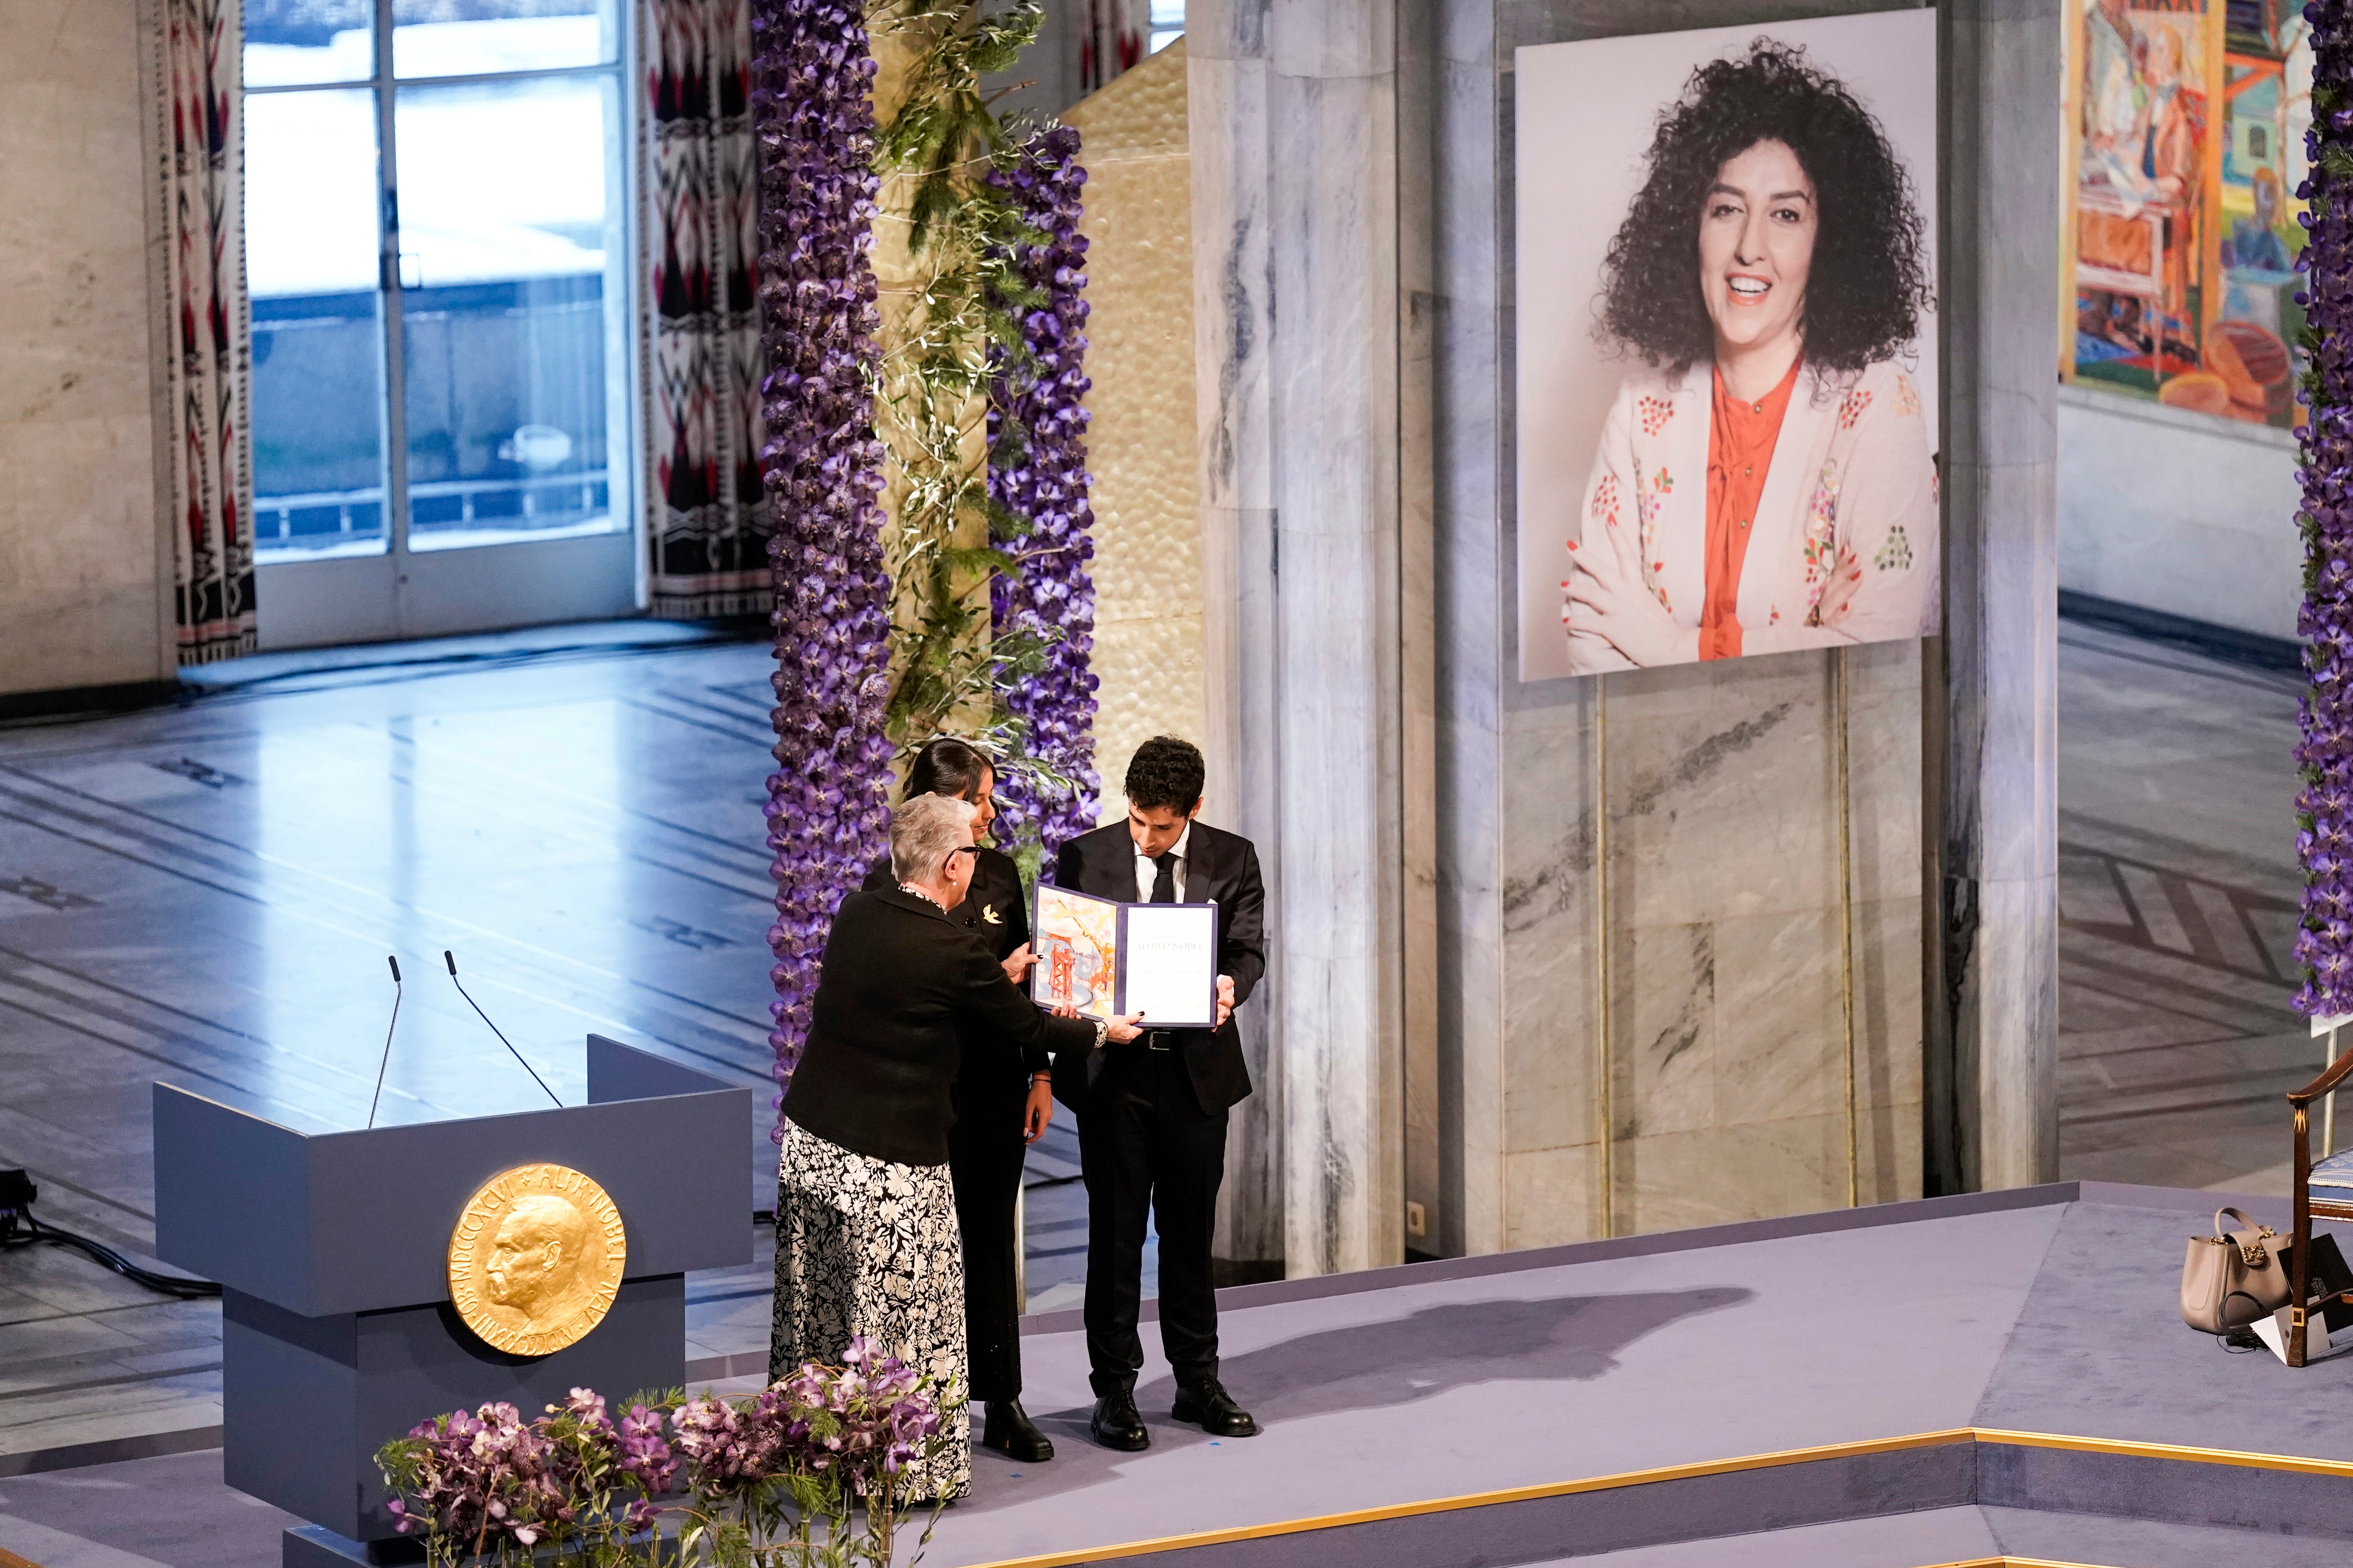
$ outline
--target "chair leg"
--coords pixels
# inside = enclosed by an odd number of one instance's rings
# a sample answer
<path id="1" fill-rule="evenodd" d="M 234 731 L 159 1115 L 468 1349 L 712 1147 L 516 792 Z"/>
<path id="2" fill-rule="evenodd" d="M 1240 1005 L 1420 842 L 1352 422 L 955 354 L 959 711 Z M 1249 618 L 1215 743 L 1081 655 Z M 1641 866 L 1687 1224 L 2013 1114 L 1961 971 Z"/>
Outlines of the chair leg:
<path id="1" fill-rule="evenodd" d="M 2298 1104 L 2294 1110 L 2294 1235 L 2290 1275 L 2291 1293 L 2286 1364 L 2295 1369 L 2306 1366 L 2306 1329 L 2312 1229 L 2309 1190 L 2309 1119 L 2306 1106 Z"/>

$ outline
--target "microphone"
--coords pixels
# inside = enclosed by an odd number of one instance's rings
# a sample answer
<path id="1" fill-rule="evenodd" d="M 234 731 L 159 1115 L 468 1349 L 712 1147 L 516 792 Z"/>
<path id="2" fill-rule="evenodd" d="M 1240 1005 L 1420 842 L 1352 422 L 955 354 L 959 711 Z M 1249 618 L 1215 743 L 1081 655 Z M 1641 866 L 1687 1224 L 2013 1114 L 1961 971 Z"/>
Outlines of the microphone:
<path id="1" fill-rule="evenodd" d="M 459 980 L 453 952 L 445 949 L 445 963 L 453 984 L 477 1014 L 547 1095 L 553 1103 L 560 1108 L 564 1103 L 545 1083 L 469 994 Z"/>
<path id="2" fill-rule="evenodd" d="M 396 999 L 387 1033 L 367 1125 L 371 1130 L 376 1116 L 392 1042 L 402 998 L 402 978 L 396 956 L 387 954 L 387 960 L 396 986 Z"/>

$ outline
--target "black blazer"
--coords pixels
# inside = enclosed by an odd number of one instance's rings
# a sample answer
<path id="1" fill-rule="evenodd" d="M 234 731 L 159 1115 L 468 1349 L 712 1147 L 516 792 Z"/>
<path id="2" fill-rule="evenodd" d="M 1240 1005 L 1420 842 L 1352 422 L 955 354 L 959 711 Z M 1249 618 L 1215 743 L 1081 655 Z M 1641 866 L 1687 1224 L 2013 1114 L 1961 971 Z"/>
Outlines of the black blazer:
<path id="1" fill-rule="evenodd" d="M 807 1046 L 784 1100 L 783 1111 L 806 1130 L 854 1152 L 894 1163 L 926 1166 L 945 1163 L 963 1030 L 997 1040 L 1009 1057 L 1035 1047 L 1069 1061 L 1077 1078 L 1096 1037 L 1092 1022 L 1058 1018 L 1039 1008 L 1009 981 L 990 952 L 927 898 L 896 889 L 848 895 L 837 911 L 825 949 Z"/>
<path id="2" fill-rule="evenodd" d="M 948 918 L 980 941 L 1001 962 L 1031 941 L 1029 908 L 1017 865 L 1004 853 L 984 846 L 976 851 L 974 876 L 965 900 Z M 997 1042 L 986 1036 L 966 1038 L 955 1091 L 959 1107 L 984 1098 L 1002 1099 L 1026 1096 L 1029 1073 L 1050 1069 L 1049 1057 L 1044 1048 L 1033 1047 L 1021 1051 L 1018 1061 Z M 871 892 L 897 889 L 899 882 L 886 856 L 868 874 L 861 889 Z"/>
<path id="3" fill-rule="evenodd" d="M 1234 979 L 1236 1009 L 1246 1002 L 1266 970 L 1263 928 L 1264 889 L 1253 846 L 1243 837 L 1214 828 L 1196 819 L 1191 826 L 1182 897 L 1186 902 L 1215 901 L 1219 907 L 1219 973 Z M 1124 902 L 1136 902 L 1135 850 L 1127 825 L 1118 822 L 1085 834 L 1060 847 L 1054 879 L 1056 886 Z M 1204 1112 L 1217 1112 L 1248 1097 L 1251 1087 L 1236 1025 L 1230 1017 L 1219 1029 L 1175 1031 L 1187 1072 Z M 1077 1110 L 1096 1073 L 1055 1073 L 1055 1093 Z M 1138 1045 L 1109 1047 L 1113 1050 L 1140 1049 Z"/>

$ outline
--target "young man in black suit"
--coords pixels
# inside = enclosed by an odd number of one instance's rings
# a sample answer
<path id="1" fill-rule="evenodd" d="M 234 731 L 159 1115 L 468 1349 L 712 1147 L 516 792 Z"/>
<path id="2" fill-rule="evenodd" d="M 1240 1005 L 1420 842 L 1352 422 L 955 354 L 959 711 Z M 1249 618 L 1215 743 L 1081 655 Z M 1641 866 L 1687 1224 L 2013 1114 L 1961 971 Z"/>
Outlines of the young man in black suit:
<path id="1" fill-rule="evenodd" d="M 1245 1002 L 1264 973 L 1263 885 L 1250 841 L 1198 821 L 1206 772 L 1200 751 L 1182 740 L 1161 735 L 1140 746 L 1124 776 L 1128 820 L 1094 830 L 1060 847 L 1054 881 L 1063 888 L 1120 901 L 1217 903 L 1219 948 L 1218 1024 L 1213 1029 L 1155 1029 L 1089 1062 L 1087 1072 L 1057 1075 L 1052 1089 L 1075 1112 L 1091 1221 L 1084 1312 L 1095 1403 L 1090 1431 L 1104 1446 L 1131 1452 L 1151 1441 L 1132 1394 L 1144 1355 L 1138 1331 L 1142 1249 L 1148 1210 L 1158 1218 L 1160 1334 L 1177 1384 L 1171 1415 L 1221 1437 L 1254 1436 L 1260 1428 L 1220 1385 L 1211 1256 L 1216 1198 L 1222 1176 L 1229 1108 L 1248 1096 L 1251 1087 L 1231 1010 Z"/>

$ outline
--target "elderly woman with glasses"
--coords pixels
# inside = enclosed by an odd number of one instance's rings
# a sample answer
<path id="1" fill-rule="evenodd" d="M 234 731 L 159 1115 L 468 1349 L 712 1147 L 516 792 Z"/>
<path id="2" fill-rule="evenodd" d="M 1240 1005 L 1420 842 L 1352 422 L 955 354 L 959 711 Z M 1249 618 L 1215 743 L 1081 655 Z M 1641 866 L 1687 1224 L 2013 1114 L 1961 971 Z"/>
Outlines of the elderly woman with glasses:
<path id="1" fill-rule="evenodd" d="M 776 1226 L 776 1285 L 770 1374 L 781 1378 L 806 1360 L 837 1361 L 852 1337 L 868 1336 L 959 1395 L 967 1386 L 963 1279 L 955 1195 L 947 1163 L 962 1040 L 992 1040 L 1016 1056 L 1033 1048 L 1077 1061 L 1106 1043 L 1135 1037 L 1132 1020 L 1103 1024 L 1040 1012 L 984 944 L 953 917 L 974 879 L 974 804 L 934 794 L 902 804 L 891 826 L 893 888 L 849 894 L 837 912 L 824 954 L 806 1048 L 786 1096 Z M 959 1412 L 944 1454 L 902 1478 L 907 1496 L 945 1500 L 969 1489 L 969 1425 Z"/>
<path id="2" fill-rule="evenodd" d="M 970 1401 L 987 1409 L 980 1443 L 1029 1465 L 1050 1460 L 1055 1450 L 1021 1405 L 1019 1252 L 1017 1214 L 1028 1145 L 1043 1133 L 1053 1111 L 1050 1063 L 1042 1047 L 1018 1051 L 995 1037 L 965 1035 L 952 1095 L 955 1115 L 948 1148 L 962 1245 Z M 1009 856 L 984 843 L 996 811 L 994 763 L 986 752 L 961 738 L 942 735 L 926 742 L 909 763 L 902 800 L 942 795 L 972 804 L 976 843 L 969 887 L 951 918 L 986 946 L 1018 984 L 1034 963 L 1026 899 L 1018 866 Z M 888 889 L 899 884 L 886 855 L 862 884 L 868 892 Z"/>

